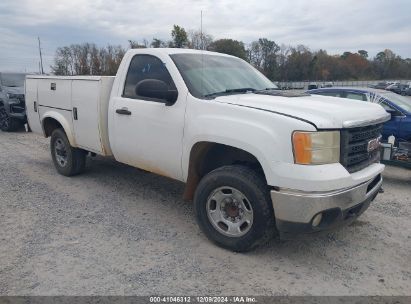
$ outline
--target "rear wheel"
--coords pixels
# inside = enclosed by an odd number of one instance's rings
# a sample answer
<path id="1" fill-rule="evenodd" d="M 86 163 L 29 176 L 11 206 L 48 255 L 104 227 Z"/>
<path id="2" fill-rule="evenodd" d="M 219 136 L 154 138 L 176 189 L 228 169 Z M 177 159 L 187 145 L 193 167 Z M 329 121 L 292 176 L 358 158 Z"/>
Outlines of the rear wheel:
<path id="1" fill-rule="evenodd" d="M 83 172 L 85 168 L 86 160 L 86 151 L 76 148 L 71 147 L 69 142 L 65 133 L 62 129 L 55 129 L 52 134 L 50 144 L 51 142 L 51 153 L 54 165 L 59 173 L 65 176 L 71 176 L 79 174 Z"/>
<path id="2" fill-rule="evenodd" d="M 22 124 L 21 123 L 20 121 L 14 118 L 10 117 L 9 116 L 6 111 L 3 104 L 0 104 L 0 129 L 3 131 L 8 132 L 15 131 L 20 128 Z"/>
<path id="3" fill-rule="evenodd" d="M 275 225 L 274 214 L 268 187 L 263 177 L 247 167 L 234 165 L 232 166 L 225 166 L 215 170 L 206 175 L 200 182 L 196 190 L 194 201 L 195 212 L 199 226 L 209 239 L 221 246 L 231 250 L 240 252 L 250 250 L 262 243 L 266 242 L 275 233 Z"/>

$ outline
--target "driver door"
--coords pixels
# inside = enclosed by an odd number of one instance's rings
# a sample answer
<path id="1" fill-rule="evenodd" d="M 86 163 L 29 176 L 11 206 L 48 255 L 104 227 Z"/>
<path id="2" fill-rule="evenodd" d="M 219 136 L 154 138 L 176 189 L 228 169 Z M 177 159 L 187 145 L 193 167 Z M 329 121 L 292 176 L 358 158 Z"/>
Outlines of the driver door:
<path id="1" fill-rule="evenodd" d="M 166 83 L 170 89 L 176 89 L 174 82 L 164 62 L 159 58 L 151 55 L 137 54 L 131 60 L 121 95 L 113 98 L 112 122 L 110 136 L 110 141 L 115 158 L 119 161 L 151 172 L 181 180 L 182 174 L 181 161 L 185 106 L 184 97 L 179 95 L 175 103 L 167 107 L 163 101 L 147 98 L 137 95 L 136 90 L 137 85 L 143 80 L 152 79 L 160 80 Z"/>

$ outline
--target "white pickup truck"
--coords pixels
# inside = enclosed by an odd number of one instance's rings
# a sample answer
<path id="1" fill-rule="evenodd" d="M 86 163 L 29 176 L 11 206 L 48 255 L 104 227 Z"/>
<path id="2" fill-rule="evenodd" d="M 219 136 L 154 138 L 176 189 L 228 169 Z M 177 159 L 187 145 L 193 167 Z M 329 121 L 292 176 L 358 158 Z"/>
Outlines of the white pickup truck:
<path id="1" fill-rule="evenodd" d="M 230 56 L 211 52 L 182 49 L 139 49 L 127 51 L 115 77 L 85 76 L 62 77 L 48 76 L 27 76 L 25 88 L 27 113 L 30 126 L 33 131 L 51 138 L 51 154 L 55 167 L 60 174 L 70 176 L 84 172 L 87 155 L 113 156 L 117 161 L 187 183 L 183 198 L 194 201 L 195 213 L 199 225 L 207 237 L 221 246 L 237 251 L 246 251 L 265 241 L 277 231 L 283 238 L 330 229 L 350 222 L 363 212 L 378 193 L 382 183 L 383 165 L 379 163 L 379 142 L 382 123 L 390 118 L 380 105 L 322 96 L 276 90 L 272 82 L 243 60 Z"/>

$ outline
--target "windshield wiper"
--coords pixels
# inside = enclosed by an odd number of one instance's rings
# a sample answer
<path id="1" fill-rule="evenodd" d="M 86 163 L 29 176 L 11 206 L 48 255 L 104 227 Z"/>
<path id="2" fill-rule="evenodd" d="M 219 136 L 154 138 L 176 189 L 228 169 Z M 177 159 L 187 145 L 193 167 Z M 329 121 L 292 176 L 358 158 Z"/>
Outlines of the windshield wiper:
<path id="1" fill-rule="evenodd" d="M 253 92 L 257 90 L 254 88 L 237 88 L 235 89 L 228 89 L 224 91 L 211 93 L 209 94 L 204 95 L 204 97 L 210 97 L 215 96 L 222 95 L 230 93 L 242 93 Z"/>

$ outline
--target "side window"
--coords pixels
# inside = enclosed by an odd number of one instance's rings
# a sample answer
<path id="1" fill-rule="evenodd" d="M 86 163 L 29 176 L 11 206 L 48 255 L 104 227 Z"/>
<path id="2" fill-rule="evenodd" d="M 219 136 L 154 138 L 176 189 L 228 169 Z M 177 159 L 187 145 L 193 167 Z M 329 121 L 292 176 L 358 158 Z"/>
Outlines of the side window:
<path id="1" fill-rule="evenodd" d="M 392 110 L 396 111 L 396 110 L 387 104 L 383 101 L 380 101 L 379 104 L 380 105 L 386 110 Z"/>
<path id="2" fill-rule="evenodd" d="M 135 99 L 148 99 L 137 95 L 136 90 L 137 85 L 142 81 L 147 79 L 151 79 L 160 80 L 164 82 L 168 85 L 170 89 L 176 89 L 173 81 L 164 63 L 158 58 L 154 56 L 150 55 L 136 55 L 132 58 L 126 78 L 123 93 L 123 97 Z"/>
<path id="3" fill-rule="evenodd" d="M 328 96 L 337 97 L 341 97 L 341 94 L 340 93 L 336 91 L 331 91 L 333 92 L 320 92 L 319 95 Z"/>
<path id="4" fill-rule="evenodd" d="M 359 93 L 347 92 L 346 94 L 346 98 L 351 99 L 363 101 L 367 101 L 367 98 L 365 94 Z"/>

